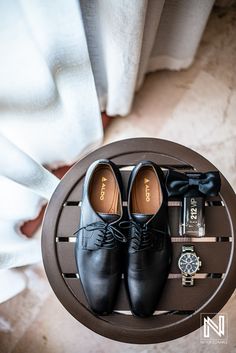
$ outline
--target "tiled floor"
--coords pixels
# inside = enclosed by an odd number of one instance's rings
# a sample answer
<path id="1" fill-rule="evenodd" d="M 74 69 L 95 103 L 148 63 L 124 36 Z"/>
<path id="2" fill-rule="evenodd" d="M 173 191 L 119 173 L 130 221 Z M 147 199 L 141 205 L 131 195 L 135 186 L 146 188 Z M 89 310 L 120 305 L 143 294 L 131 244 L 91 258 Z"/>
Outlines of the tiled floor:
<path id="1" fill-rule="evenodd" d="M 203 154 L 219 168 L 236 189 L 236 77 L 235 73 L 236 63 L 236 10 L 215 10 L 208 24 L 195 61 L 190 69 L 180 72 L 159 72 L 147 76 L 145 83 L 135 99 L 132 113 L 126 118 L 115 118 L 106 133 L 105 143 L 129 137 L 146 136 L 165 138 L 184 144 Z M 194 332 L 187 336 L 173 341 L 157 345 L 141 346 L 124 344 L 112 341 L 97 335 L 81 325 L 64 309 L 50 289 L 41 265 L 25 268 L 24 272 L 28 279 L 28 288 L 18 296 L 0 305 L 0 353 L 41 353 L 84 353 L 95 352 L 99 353 L 138 352 L 146 353 L 163 352 L 229 352 L 236 352 L 236 297 L 232 297 L 222 311 L 228 313 L 229 323 L 229 341 L 227 345 L 203 345 L 199 343 L 199 331 Z"/>

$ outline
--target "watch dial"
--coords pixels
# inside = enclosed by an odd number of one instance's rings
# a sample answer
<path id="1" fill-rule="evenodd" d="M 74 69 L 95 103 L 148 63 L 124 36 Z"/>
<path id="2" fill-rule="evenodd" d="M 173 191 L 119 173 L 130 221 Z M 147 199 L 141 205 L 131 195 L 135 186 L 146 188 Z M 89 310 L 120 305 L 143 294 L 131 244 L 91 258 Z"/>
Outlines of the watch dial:
<path id="1" fill-rule="evenodd" d="M 187 274 L 191 274 L 195 273 L 198 269 L 199 265 L 199 261 L 196 255 L 195 254 L 187 253 L 181 256 L 179 260 L 179 267 L 181 271 Z"/>

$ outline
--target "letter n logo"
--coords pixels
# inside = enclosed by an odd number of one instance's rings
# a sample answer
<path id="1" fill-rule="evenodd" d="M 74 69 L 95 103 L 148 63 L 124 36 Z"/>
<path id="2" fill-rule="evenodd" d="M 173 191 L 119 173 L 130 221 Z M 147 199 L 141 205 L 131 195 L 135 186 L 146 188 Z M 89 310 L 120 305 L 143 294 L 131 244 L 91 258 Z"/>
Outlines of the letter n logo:
<path id="1" fill-rule="evenodd" d="M 218 324 L 217 324 L 209 317 L 204 317 L 204 328 L 203 326 L 204 332 L 204 338 L 209 338 L 210 336 L 210 329 L 214 331 L 220 338 L 225 335 L 225 318 L 223 315 L 219 315 L 218 318 Z"/>

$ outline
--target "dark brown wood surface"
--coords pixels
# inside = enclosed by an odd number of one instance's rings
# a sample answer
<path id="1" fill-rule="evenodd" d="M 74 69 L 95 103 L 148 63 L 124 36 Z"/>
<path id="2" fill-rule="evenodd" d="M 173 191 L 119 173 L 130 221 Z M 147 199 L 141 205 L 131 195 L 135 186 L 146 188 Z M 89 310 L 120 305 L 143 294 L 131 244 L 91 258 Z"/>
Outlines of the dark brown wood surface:
<path id="1" fill-rule="evenodd" d="M 228 264 L 231 247 L 231 242 L 194 242 L 195 251 L 201 259 L 202 265 L 198 273 L 225 273 Z M 76 266 L 74 255 L 74 250 L 75 242 L 58 242 L 56 246 L 58 258 L 61 270 L 62 273 L 75 274 L 78 272 Z M 180 273 L 177 265 L 178 259 L 180 255 L 182 245 L 187 243 L 182 241 L 180 242 L 172 242 L 172 262 L 170 270 L 170 273 L 175 274 Z M 211 253 L 210 260 L 209 257 L 209 248 Z"/>
<path id="2" fill-rule="evenodd" d="M 213 165 L 197 153 L 177 144 L 168 141 L 155 139 L 131 139 L 114 143 L 103 147 L 95 151 L 77 163 L 66 175 L 61 181 L 50 202 L 44 220 L 42 242 L 42 247 L 45 269 L 52 287 L 59 299 L 71 314 L 81 322 L 96 332 L 110 338 L 126 342 L 141 343 L 154 343 L 176 338 L 199 328 L 200 312 L 217 313 L 229 298 L 235 286 L 236 265 L 235 252 L 236 198 L 231 187 L 223 176 L 220 197 L 206 199 L 206 236 L 202 238 L 183 238 L 178 235 L 180 204 L 180 200 L 172 199 L 169 203 L 169 214 L 173 251 L 173 259 L 169 276 L 154 317 L 142 319 L 132 316 L 130 310 L 124 285 L 122 281 L 114 314 L 103 317 L 95 316 L 89 309 L 80 282 L 74 258 L 75 233 L 79 226 L 80 208 L 82 193 L 83 178 L 89 165 L 95 160 L 102 158 L 110 158 L 121 167 L 124 186 L 127 183 L 130 171 L 123 167 L 132 166 L 141 160 L 149 159 L 160 165 L 163 169 L 172 168 L 182 171 L 190 170 L 207 171 L 216 169 Z M 202 261 L 202 266 L 196 277 L 194 287 L 188 288 L 182 287 L 180 273 L 177 266 L 177 262 L 181 251 L 181 245 L 194 241 L 195 250 Z"/>
<path id="3" fill-rule="evenodd" d="M 181 284 L 181 278 L 171 278 L 173 279 L 168 279 L 162 294 L 161 300 L 159 302 L 156 309 L 158 311 L 194 311 L 207 300 L 208 300 L 215 291 L 220 284 L 222 280 L 218 278 L 210 279 L 212 278 L 195 279 L 195 283 L 194 287 L 185 288 Z M 65 280 L 67 284 L 74 294 L 78 299 L 84 306 L 88 307 L 87 302 L 82 289 L 79 278 L 66 278 Z M 120 294 L 116 304 L 114 310 L 119 311 L 129 311 L 130 317 L 131 314 L 128 301 L 124 284 L 122 280 L 120 291 Z M 160 315 L 156 314 L 157 321 Z M 106 318 L 109 320 L 109 317 Z M 147 321 L 150 319 L 146 319 Z"/>
<path id="4" fill-rule="evenodd" d="M 206 224 L 206 237 L 230 237 L 230 225 L 225 207 L 218 206 L 212 207 L 206 207 L 206 214 L 205 216 L 207 221 Z M 80 207 L 68 206 L 64 206 L 61 211 L 57 232 L 57 237 L 71 237 L 76 231 L 79 227 L 80 211 Z M 169 214 L 171 234 L 172 237 L 179 237 L 178 226 L 179 228 L 179 220 L 180 206 L 170 206 L 169 209 Z M 216 222 L 219 218 L 222 222 Z"/>

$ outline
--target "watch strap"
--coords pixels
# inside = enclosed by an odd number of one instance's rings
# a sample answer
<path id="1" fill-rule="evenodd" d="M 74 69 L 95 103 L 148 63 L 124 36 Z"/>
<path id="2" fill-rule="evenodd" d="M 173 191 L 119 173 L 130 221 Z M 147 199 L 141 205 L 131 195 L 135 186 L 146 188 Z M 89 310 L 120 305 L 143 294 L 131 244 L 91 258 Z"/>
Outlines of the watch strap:
<path id="1" fill-rule="evenodd" d="M 187 275 L 186 277 L 186 275 L 182 273 L 182 285 L 186 287 L 189 287 L 194 285 L 194 279 L 192 275 Z"/>
<path id="2" fill-rule="evenodd" d="M 183 245 L 182 248 L 182 253 L 190 252 L 194 252 L 194 246 L 192 245 Z"/>

